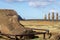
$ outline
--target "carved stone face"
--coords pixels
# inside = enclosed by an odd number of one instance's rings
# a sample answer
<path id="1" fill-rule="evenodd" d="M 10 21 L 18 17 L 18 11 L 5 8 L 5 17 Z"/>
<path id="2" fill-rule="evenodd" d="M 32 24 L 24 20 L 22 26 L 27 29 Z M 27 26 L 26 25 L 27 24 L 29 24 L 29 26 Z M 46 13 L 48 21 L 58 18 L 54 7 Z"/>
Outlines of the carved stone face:
<path id="1" fill-rule="evenodd" d="M 0 26 L 1 28 L 1 32 L 5 34 L 11 34 L 16 35 L 14 34 L 18 35 L 16 34 L 21 34 L 25 32 L 25 28 L 19 24 L 18 20 L 18 16 L 16 12 L 12 10 L 9 10 L 5 11 L 7 10 L 4 10 L 0 11 L 1 12 L 0 15 L 0 25 L 1 25 L 3 26 Z"/>
<path id="2" fill-rule="evenodd" d="M 16 26 L 14 26 L 14 24 L 17 25 L 15 24 L 19 25 L 17 24 L 18 20 L 18 16 L 14 14 L 8 14 L 7 16 L 9 21 L 8 25 L 9 23 L 9 27 L 8 27 L 10 31 L 13 31 L 14 30 Z"/>
<path id="3" fill-rule="evenodd" d="M 18 16 L 16 15 L 11 16 L 16 19 L 18 19 Z"/>
<path id="4" fill-rule="evenodd" d="M 10 16 L 9 21 L 9 22 L 13 23 L 18 22 L 18 16 L 16 15 L 12 15 L 14 16 Z"/>

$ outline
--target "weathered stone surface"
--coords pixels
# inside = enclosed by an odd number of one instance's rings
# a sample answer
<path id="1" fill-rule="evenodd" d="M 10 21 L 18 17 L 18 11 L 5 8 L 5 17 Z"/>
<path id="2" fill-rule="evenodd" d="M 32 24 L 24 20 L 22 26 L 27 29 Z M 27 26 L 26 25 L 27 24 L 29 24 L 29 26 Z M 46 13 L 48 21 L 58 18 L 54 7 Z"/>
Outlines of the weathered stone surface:
<path id="1" fill-rule="evenodd" d="M 14 34 L 12 35 L 19 34 L 23 34 L 21 33 L 25 32 L 25 28 L 21 25 L 20 24 L 18 20 L 18 16 L 16 12 L 17 11 L 6 9 L 0 9 L 0 31 L 5 34 Z"/>

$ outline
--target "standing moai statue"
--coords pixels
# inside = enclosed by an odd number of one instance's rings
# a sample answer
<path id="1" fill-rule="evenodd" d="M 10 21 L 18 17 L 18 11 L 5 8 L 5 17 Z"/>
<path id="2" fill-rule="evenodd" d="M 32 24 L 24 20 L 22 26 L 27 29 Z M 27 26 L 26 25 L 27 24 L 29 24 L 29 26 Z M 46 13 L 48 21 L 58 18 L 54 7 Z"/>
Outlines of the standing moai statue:
<path id="1" fill-rule="evenodd" d="M 52 12 L 52 21 L 54 21 L 54 12 Z"/>
<path id="2" fill-rule="evenodd" d="M 58 12 L 56 15 L 56 19 L 58 22 Z"/>
<path id="3" fill-rule="evenodd" d="M 46 14 L 44 17 L 44 20 L 47 20 Z"/>
<path id="4" fill-rule="evenodd" d="M 48 20 L 50 20 L 50 12 L 48 15 Z"/>

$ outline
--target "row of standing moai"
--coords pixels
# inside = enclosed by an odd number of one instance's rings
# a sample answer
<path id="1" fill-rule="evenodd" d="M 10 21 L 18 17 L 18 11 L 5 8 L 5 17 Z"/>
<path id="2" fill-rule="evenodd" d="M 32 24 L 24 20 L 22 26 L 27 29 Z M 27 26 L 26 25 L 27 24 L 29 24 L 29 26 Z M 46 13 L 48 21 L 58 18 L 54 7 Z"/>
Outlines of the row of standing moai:
<path id="1" fill-rule="evenodd" d="M 52 16 L 52 20 L 53 22 L 55 20 L 54 17 L 55 19 L 54 12 L 52 12 L 52 15 L 50 18 L 50 12 L 48 15 L 48 21 L 49 19 L 50 21 Z M 56 21 L 58 21 L 58 13 L 56 13 L 56 17 Z M 47 16 L 45 14 L 44 20 L 47 20 Z"/>

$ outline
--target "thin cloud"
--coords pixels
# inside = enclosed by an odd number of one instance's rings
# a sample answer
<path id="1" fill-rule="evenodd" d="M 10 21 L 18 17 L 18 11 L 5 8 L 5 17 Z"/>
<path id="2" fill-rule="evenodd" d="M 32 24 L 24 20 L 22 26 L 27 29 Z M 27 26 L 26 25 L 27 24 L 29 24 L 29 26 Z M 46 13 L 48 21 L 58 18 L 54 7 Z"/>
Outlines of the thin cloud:
<path id="1" fill-rule="evenodd" d="M 29 6 L 38 7 L 43 7 L 48 5 L 49 4 L 51 3 L 45 2 L 39 2 L 35 1 L 37 2 L 29 2 Z"/>
<path id="2" fill-rule="evenodd" d="M 58 5 L 60 5 L 60 1 L 55 3 Z"/>
<path id="3" fill-rule="evenodd" d="M 6 2 L 12 2 L 14 0 L 6 0 Z"/>
<path id="4" fill-rule="evenodd" d="M 51 2 L 55 2 L 57 0 L 48 0 Z"/>
<path id="5" fill-rule="evenodd" d="M 57 12 L 57 10 L 53 9 L 51 9 L 50 12 Z"/>
<path id="6" fill-rule="evenodd" d="M 57 1 L 55 0 L 7 0 L 9 3 L 9 1 L 12 2 L 10 1 L 15 2 L 23 2 L 21 3 L 27 2 L 29 6 L 34 7 L 44 7 L 52 3 L 53 2 Z"/>
<path id="7" fill-rule="evenodd" d="M 25 2 L 23 1 L 27 2 L 36 1 L 43 1 L 47 2 L 45 1 L 49 2 L 47 1 L 52 2 L 57 0 L 5 0 L 7 1 L 11 1 L 15 2 L 13 1 L 20 2 Z"/>

